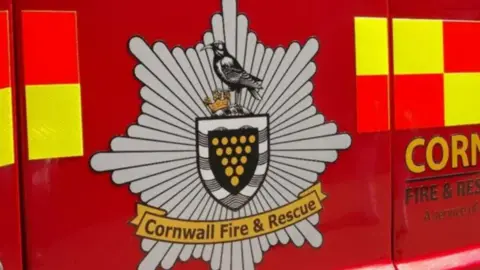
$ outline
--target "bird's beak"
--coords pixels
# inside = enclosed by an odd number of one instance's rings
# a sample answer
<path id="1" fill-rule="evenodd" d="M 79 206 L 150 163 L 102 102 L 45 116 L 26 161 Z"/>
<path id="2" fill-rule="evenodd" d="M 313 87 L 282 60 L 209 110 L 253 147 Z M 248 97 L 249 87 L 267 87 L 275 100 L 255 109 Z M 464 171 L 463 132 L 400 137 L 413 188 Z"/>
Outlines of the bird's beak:
<path id="1" fill-rule="evenodd" d="M 206 46 L 199 51 L 203 51 L 208 49 L 212 49 L 213 48 L 212 44 L 210 44 Z"/>

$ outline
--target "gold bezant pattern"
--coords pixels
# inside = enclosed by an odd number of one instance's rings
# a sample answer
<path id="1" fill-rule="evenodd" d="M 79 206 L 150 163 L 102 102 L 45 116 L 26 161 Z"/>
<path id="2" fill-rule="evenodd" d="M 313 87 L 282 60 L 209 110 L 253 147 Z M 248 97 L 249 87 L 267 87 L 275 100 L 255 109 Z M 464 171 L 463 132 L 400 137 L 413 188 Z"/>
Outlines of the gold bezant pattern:
<path id="1" fill-rule="evenodd" d="M 225 137 L 217 138 L 213 138 L 210 143 L 215 147 L 216 147 L 215 151 L 218 157 L 225 156 L 221 161 L 221 163 L 224 168 L 225 175 L 230 179 L 230 184 L 235 187 L 240 184 L 240 177 L 245 173 L 245 169 L 244 165 L 248 162 L 247 154 L 250 154 L 252 150 L 251 144 L 256 143 L 257 138 L 254 134 L 249 136 L 244 136 L 236 137 L 238 136 L 233 136 L 229 138 Z"/>
<path id="2" fill-rule="evenodd" d="M 240 160 L 242 164 L 246 164 L 248 160 L 246 156 L 242 156 L 240 159 Z"/>

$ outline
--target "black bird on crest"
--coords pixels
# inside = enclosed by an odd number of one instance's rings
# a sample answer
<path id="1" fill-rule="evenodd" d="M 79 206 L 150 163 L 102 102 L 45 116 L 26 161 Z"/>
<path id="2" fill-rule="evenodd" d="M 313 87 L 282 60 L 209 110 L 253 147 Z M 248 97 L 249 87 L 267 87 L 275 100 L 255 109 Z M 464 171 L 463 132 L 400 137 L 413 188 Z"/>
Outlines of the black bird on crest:
<path id="1" fill-rule="evenodd" d="M 255 99 L 260 100 L 259 90 L 264 88 L 261 85 L 262 80 L 246 72 L 236 59 L 228 51 L 223 41 L 216 41 L 201 49 L 203 50 L 208 49 L 212 49 L 214 53 L 213 65 L 215 73 L 221 80 L 224 83 L 230 88 L 230 91 L 234 91 L 236 95 L 235 98 L 235 102 L 238 107 L 242 89 L 246 88 Z"/>

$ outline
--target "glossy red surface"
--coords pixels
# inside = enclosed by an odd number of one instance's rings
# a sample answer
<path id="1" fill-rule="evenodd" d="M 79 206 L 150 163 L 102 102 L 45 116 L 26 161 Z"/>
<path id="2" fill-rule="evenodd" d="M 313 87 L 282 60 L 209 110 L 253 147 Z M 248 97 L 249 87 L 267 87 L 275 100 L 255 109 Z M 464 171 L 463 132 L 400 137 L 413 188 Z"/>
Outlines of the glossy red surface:
<path id="1" fill-rule="evenodd" d="M 24 59 L 24 74 L 25 84 L 29 85 L 52 84 L 64 84 L 79 83 L 78 72 L 77 53 L 75 27 L 75 13 L 71 13 L 63 12 L 52 17 L 50 12 L 25 12 L 22 16 L 23 29 L 22 36 Z M 48 40 L 48 42 L 43 41 Z"/>
<path id="2" fill-rule="evenodd" d="M 18 270 L 22 270 L 22 254 L 20 222 L 19 193 L 17 170 L 17 166 L 0 167 L 0 178 L 1 182 L 0 187 L 0 200 L 1 206 L 0 211 L 2 220 L 0 223 L 0 261 L 6 269 Z"/>
<path id="3" fill-rule="evenodd" d="M 17 161 L 15 164 L 2 167 L 0 167 L 0 261 L 3 265 L 5 269 L 22 270 L 22 251 L 20 213 L 19 194 L 20 194 Z M 0 0 L 0 10 L 9 10 L 10 22 L 11 22 L 11 1 L 7 0 Z M 12 89 L 13 110 L 16 110 L 15 102 L 16 94 L 15 84 L 13 79 L 11 83 Z M 13 40 L 11 39 L 9 44 L 11 49 L 13 49 Z M 10 37 L 12 33 L 12 26 L 10 23 Z M 2 87 L 8 86 L 3 79 L 4 86 L 3 84 Z M 12 71 L 14 67 L 12 59 L 12 69 Z M 11 56 L 13 59 L 13 54 Z"/>
<path id="4" fill-rule="evenodd" d="M 0 261 L 3 265 L 5 269 L 22 270 L 22 248 L 21 237 L 20 214 L 18 176 L 17 178 L 18 169 L 16 165 L 9 166 L 0 168 L 0 211 L 1 215 L 0 230 Z"/>
<path id="5" fill-rule="evenodd" d="M 389 104 L 389 90 L 388 92 L 389 79 L 389 75 L 382 75 L 378 76 L 364 76 L 358 77 L 356 82 L 357 86 L 356 104 L 357 108 L 357 130 L 361 133 L 371 133 L 379 131 L 387 131 L 390 129 Z"/>
<path id="6" fill-rule="evenodd" d="M 445 55 L 445 68 L 446 72 L 477 72 L 480 68 L 480 52 L 478 49 L 480 45 L 480 39 L 476 38 L 470 38 L 473 36 L 477 37 L 480 36 L 480 24 L 476 22 L 467 23 L 462 21 L 460 22 L 449 22 L 444 24 L 444 32 L 445 40 L 449 41 L 444 43 Z"/>
<path id="7" fill-rule="evenodd" d="M 29 269 L 41 270 L 64 269 L 136 269 L 144 255 L 141 251 L 139 239 L 135 235 L 135 228 L 127 223 L 135 216 L 135 204 L 139 199 L 126 188 L 113 185 L 108 174 L 97 175 L 90 170 L 88 162 L 91 155 L 98 151 L 107 149 L 112 136 L 125 133 L 126 127 L 135 121 L 140 109 L 139 84 L 132 75 L 135 62 L 127 51 L 127 40 L 134 35 L 141 35 L 149 42 L 163 40 L 172 48 L 177 45 L 191 46 L 197 43 L 209 27 L 211 15 L 220 10 L 220 0 L 198 1 L 169 1 L 147 0 L 140 1 L 54 0 L 16 0 L 16 31 L 20 37 L 22 33 L 20 10 L 73 10 L 78 12 L 79 56 L 83 108 L 85 157 L 38 161 L 28 161 L 26 152 L 22 153 L 27 240 L 26 259 Z M 389 268 L 391 264 L 391 192 L 390 133 L 377 133 L 360 135 L 356 133 L 356 89 L 353 16 L 387 16 L 387 2 L 382 0 L 347 0 L 329 1 L 307 0 L 290 1 L 266 0 L 239 0 L 239 11 L 248 14 L 253 29 L 263 43 L 269 46 L 287 45 L 295 40 L 303 42 L 313 35 L 319 37 L 321 48 L 316 60 L 318 67 L 314 80 L 314 97 L 318 110 L 339 125 L 339 129 L 352 135 L 353 143 L 349 150 L 341 152 L 338 162 L 329 166 L 320 179 L 328 196 L 321 214 L 320 229 L 324 236 L 324 243 L 321 249 L 297 248 L 292 245 L 278 246 L 268 252 L 257 269 L 344 269 L 356 267 L 379 266 Z M 177 264 L 174 269 L 209 269 L 206 263 L 194 261 L 187 264 Z M 23 84 L 20 88 L 20 97 L 25 97 Z M 23 133 L 22 144 L 27 141 Z M 26 121 L 22 116 L 22 128 Z"/>
<path id="8" fill-rule="evenodd" d="M 475 172 L 479 169 L 478 165 L 453 169 L 450 158 L 446 169 L 436 172 L 429 170 L 419 176 L 409 172 L 405 163 L 405 151 L 409 142 L 416 137 L 423 137 L 428 141 L 435 136 L 441 136 L 449 142 L 452 135 L 462 134 L 469 138 L 471 133 L 479 133 L 479 126 L 424 129 L 405 131 L 398 131 L 393 134 L 393 156 L 394 248 L 393 253 L 396 265 L 401 269 L 427 269 L 424 267 L 433 267 L 430 269 L 480 269 L 480 257 L 478 251 L 480 240 L 478 229 L 480 222 L 480 216 L 477 211 L 473 212 L 478 202 L 478 195 L 458 196 L 446 200 L 442 199 L 416 204 L 412 202 L 406 205 L 405 192 L 407 187 L 413 188 L 422 186 L 439 185 L 438 198 L 442 196 L 441 191 L 444 184 L 450 184 L 455 188 L 456 183 L 466 180 L 479 179 L 479 174 L 462 175 L 451 177 L 444 176 L 430 180 L 406 183 L 407 179 L 419 177 L 437 176 L 455 173 Z M 423 1 L 409 0 L 390 0 L 390 16 L 398 18 L 424 18 L 466 20 L 480 20 L 480 2 L 473 0 L 427 0 Z M 425 212 L 438 213 L 451 208 L 466 208 L 464 214 L 454 217 L 432 215 L 432 220 L 425 221 Z M 425 150 L 415 151 L 415 160 L 425 162 Z M 438 147 L 434 152 L 434 157 L 438 162 L 441 158 L 441 152 Z M 453 69 L 462 59 L 458 57 L 457 62 L 447 61 L 448 65 Z M 475 43 L 479 36 L 471 36 Z M 468 44 L 464 50 L 468 50 Z"/>
<path id="9" fill-rule="evenodd" d="M 409 75 L 395 76 L 393 86 L 393 97 L 395 100 L 394 108 L 395 112 L 394 127 L 398 130 L 409 130 L 421 128 L 438 127 L 444 125 L 444 102 L 443 89 L 444 81 L 443 74 L 435 74 L 431 75 Z M 403 115 L 406 111 L 410 112 L 408 116 Z"/>

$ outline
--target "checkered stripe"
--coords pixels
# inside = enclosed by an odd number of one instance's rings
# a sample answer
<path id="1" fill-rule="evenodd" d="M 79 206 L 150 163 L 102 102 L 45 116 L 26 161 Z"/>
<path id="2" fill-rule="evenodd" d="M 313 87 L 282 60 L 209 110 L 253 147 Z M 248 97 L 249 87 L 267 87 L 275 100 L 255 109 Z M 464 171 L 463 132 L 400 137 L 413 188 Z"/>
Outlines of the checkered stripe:
<path id="1" fill-rule="evenodd" d="M 358 17 L 355 20 L 355 31 L 357 99 L 357 129 L 360 133 L 385 131 L 392 129 L 401 130 L 470 125 L 480 124 L 480 110 L 475 110 L 480 96 L 480 54 L 478 49 L 480 45 L 480 21 L 458 21 L 452 20 L 395 18 L 391 19 L 393 43 L 389 45 L 388 34 L 388 18 Z M 393 63 L 388 63 L 389 47 L 393 49 Z M 390 99 L 393 99 L 394 108 L 390 108 Z M 393 65 L 393 74 L 389 69 L 389 64 Z M 393 94 L 389 91 L 394 88 Z"/>

